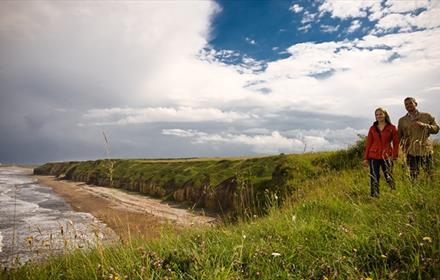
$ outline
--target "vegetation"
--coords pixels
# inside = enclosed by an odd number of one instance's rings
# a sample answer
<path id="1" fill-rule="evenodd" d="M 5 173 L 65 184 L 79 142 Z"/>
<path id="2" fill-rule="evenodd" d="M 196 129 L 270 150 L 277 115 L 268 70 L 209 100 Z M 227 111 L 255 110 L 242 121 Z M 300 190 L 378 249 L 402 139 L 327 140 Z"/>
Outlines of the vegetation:
<path id="1" fill-rule="evenodd" d="M 189 229 L 177 234 L 164 230 L 162 237 L 156 240 L 136 240 L 110 247 L 100 247 L 88 252 L 78 250 L 71 254 L 49 259 L 43 264 L 29 264 L 3 275 L 11 279 L 226 279 L 438 279 L 440 275 L 440 170 L 436 169 L 432 180 L 422 176 L 413 184 L 409 180 L 401 159 L 394 168 L 397 190 L 390 190 L 382 180 L 379 198 L 370 198 L 368 171 L 360 165 L 361 160 L 362 142 L 346 151 L 293 155 L 244 160 L 208 160 L 201 164 L 198 160 L 184 161 L 178 164 L 166 161 L 157 165 L 141 160 L 136 162 L 118 161 L 113 174 L 116 181 L 123 176 L 134 178 L 146 178 L 166 182 L 174 179 L 175 185 L 184 184 L 189 177 L 203 181 L 204 177 L 209 175 L 211 186 L 216 186 L 237 173 L 243 178 L 243 188 L 254 186 L 260 195 L 265 197 L 265 210 L 253 215 L 241 215 L 239 220 L 232 224 L 226 223 L 209 228 Z M 76 162 L 61 171 L 67 175 L 75 165 L 85 173 L 94 168 L 91 161 L 89 170 Z M 436 144 L 435 165 L 440 164 L 440 147 Z M 147 171 L 146 165 L 154 166 L 156 171 Z M 131 175 L 124 175 L 123 169 Z"/>
<path id="2" fill-rule="evenodd" d="M 323 157 L 319 154 L 295 155 L 286 155 L 282 154 L 278 156 L 242 159 L 238 158 L 226 159 L 149 160 L 124 160 L 114 159 L 80 162 L 70 162 L 48 163 L 34 169 L 34 174 L 53 175 L 65 179 L 86 182 L 90 184 L 120 188 L 145 194 L 167 200 L 173 200 L 186 203 L 190 206 L 203 208 L 232 216 L 240 215 L 246 210 L 248 215 L 259 214 L 264 209 L 267 202 L 267 198 L 273 195 L 283 198 L 304 181 L 317 176 L 328 168 L 328 162 L 318 160 Z"/>

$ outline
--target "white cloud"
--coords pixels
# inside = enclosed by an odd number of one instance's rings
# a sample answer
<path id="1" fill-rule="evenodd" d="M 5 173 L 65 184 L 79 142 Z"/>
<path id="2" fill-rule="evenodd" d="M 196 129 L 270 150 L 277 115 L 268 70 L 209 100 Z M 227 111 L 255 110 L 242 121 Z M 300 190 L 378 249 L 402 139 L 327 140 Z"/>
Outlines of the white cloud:
<path id="1" fill-rule="evenodd" d="M 122 2 L 90 3 L 72 2 L 2 2 L 0 21 L 0 38 L 3 46 L 0 55 L 3 66 L 7 68 L 10 76 L 15 73 L 29 71 L 41 73 L 44 77 L 52 77 L 67 87 L 69 83 L 86 86 L 93 85 L 95 93 L 85 92 L 83 94 L 95 96 L 100 94 L 108 100 L 113 100 L 125 94 L 131 98 L 123 98 L 131 105 L 138 104 L 147 105 L 151 99 L 164 104 L 170 92 L 163 86 L 173 84 L 164 82 L 159 76 L 164 75 L 171 68 L 181 63 L 189 67 L 195 64 L 194 56 L 206 45 L 210 30 L 211 16 L 220 10 L 215 2 L 142 2 L 130 3 Z M 184 80 L 190 75 L 184 75 L 180 72 L 178 80 Z"/>
<path id="2" fill-rule="evenodd" d="M 325 0 L 319 8 L 322 15 L 327 12 L 331 14 L 332 17 L 336 17 L 344 19 L 360 17 L 366 17 L 369 10 L 374 13 L 380 11 L 381 4 L 381 0 L 367 0 L 351 1 L 329 0 Z"/>
<path id="3" fill-rule="evenodd" d="M 306 24 L 306 25 L 299 27 L 298 30 L 304 33 L 306 33 L 312 28 L 311 24 Z"/>
<path id="4" fill-rule="evenodd" d="M 290 106 L 299 110 L 331 113 L 342 113 L 359 116 L 370 117 L 371 113 L 364 104 L 368 104 L 371 108 L 390 104 L 393 113 L 400 113 L 402 96 L 410 95 L 416 92 L 422 95 L 423 89 L 430 85 L 437 85 L 436 73 L 440 72 L 440 30 L 428 30 L 418 32 L 398 34 L 391 34 L 379 37 L 370 35 L 365 37 L 361 40 L 318 43 L 305 43 L 294 45 L 287 50 L 293 55 L 285 59 L 269 63 L 265 72 L 257 76 L 259 80 L 265 80 L 265 86 L 270 87 L 271 91 L 265 104 L 282 108 Z M 432 109 L 434 104 L 427 104 Z"/>
<path id="5" fill-rule="evenodd" d="M 94 109 L 90 110 L 84 115 L 84 119 L 88 121 L 82 125 L 89 123 L 95 125 L 122 125 L 143 123 L 166 122 L 205 122 L 209 121 L 220 122 L 230 122 L 248 119 L 257 117 L 254 115 L 229 111 L 225 112 L 215 108 L 197 108 L 181 107 L 177 108 L 163 107 L 158 107 L 156 108 L 121 108 L 99 109 Z"/>
<path id="6" fill-rule="evenodd" d="M 430 87 L 425 89 L 424 91 L 429 92 L 436 91 L 440 92 L 440 86 L 433 86 L 435 87 Z"/>
<path id="7" fill-rule="evenodd" d="M 167 135 L 171 135 L 184 138 L 197 137 L 203 137 L 207 136 L 207 134 L 203 132 L 200 132 L 195 130 L 191 130 L 173 129 L 163 129 L 162 132 L 162 134 Z"/>
<path id="8" fill-rule="evenodd" d="M 295 13 L 298 13 L 302 11 L 303 9 L 303 7 L 299 6 L 301 5 L 296 4 L 292 5 L 289 9 L 291 11 Z"/>
<path id="9" fill-rule="evenodd" d="M 414 19 L 412 23 L 414 25 L 419 28 L 436 28 L 440 27 L 440 2 L 438 1 L 430 1 L 428 7 L 429 8 L 413 18 Z"/>
<path id="10" fill-rule="evenodd" d="M 411 15 L 393 14 L 389 14 L 379 20 L 375 27 L 376 28 L 376 32 L 384 32 L 398 28 L 401 31 L 411 31 L 412 27 L 411 26 L 411 22 L 413 22 L 413 19 Z"/>
<path id="11" fill-rule="evenodd" d="M 246 134 L 268 134 L 271 132 L 266 128 L 249 128 L 251 129 L 247 129 L 243 131 Z"/>
<path id="12" fill-rule="evenodd" d="M 349 27 L 347 31 L 350 33 L 352 33 L 361 27 L 362 24 L 361 23 L 359 20 L 355 20 L 353 21 L 352 22 L 350 27 Z"/>
<path id="13" fill-rule="evenodd" d="M 301 21 L 302 24 L 304 24 L 308 23 L 313 22 L 318 14 L 316 13 L 311 13 L 307 11 L 305 11 L 303 15 L 303 17 Z"/>
<path id="14" fill-rule="evenodd" d="M 170 129 L 162 130 L 162 134 L 175 136 L 183 138 L 192 138 L 193 144 L 200 144 L 209 143 L 214 145 L 219 143 L 249 146 L 256 154 L 275 154 L 283 152 L 288 153 L 297 153 L 314 151 L 333 150 L 345 148 L 359 138 L 357 135 L 360 132 L 347 127 L 346 129 L 334 131 L 328 130 L 302 130 L 288 131 L 282 134 L 276 130 L 271 132 L 266 131 L 262 134 L 252 135 L 227 133 L 211 134 L 194 130 Z M 337 142 L 333 140 L 342 140 L 348 141 L 345 143 L 341 141 Z M 286 135 L 291 135 L 291 137 L 285 136 Z"/>
<path id="15" fill-rule="evenodd" d="M 329 33 L 333 33 L 337 31 L 338 31 L 340 26 L 338 25 L 334 26 L 330 25 L 324 25 L 324 24 L 320 26 L 322 32 Z"/>
<path id="16" fill-rule="evenodd" d="M 226 133 L 216 134 L 209 134 L 201 132 L 188 132 L 194 138 L 193 143 L 197 144 L 210 143 L 212 144 L 221 143 L 250 146 L 253 151 L 258 154 L 271 154 L 283 152 L 298 152 L 303 151 L 305 145 L 303 142 L 297 139 L 287 138 L 281 135 L 279 132 L 275 131 L 268 135 L 256 135 L 250 136 L 243 134 L 230 134 Z M 171 135 L 181 137 L 186 134 L 180 131 Z M 163 133 L 170 135 L 170 131 L 164 129 Z"/>
<path id="17" fill-rule="evenodd" d="M 247 42 L 252 45 L 256 45 L 257 44 L 255 40 L 248 37 L 245 38 L 246 42 Z"/>
<path id="18" fill-rule="evenodd" d="M 342 129 L 308 129 L 310 130 L 302 129 L 296 129 L 285 131 L 283 134 L 287 136 L 299 139 L 314 137 L 320 139 L 325 139 L 329 143 L 334 146 L 334 149 L 338 149 L 343 148 L 352 144 L 359 139 L 359 135 L 366 135 L 368 131 L 367 128 L 359 130 L 348 127 Z"/>
<path id="19" fill-rule="evenodd" d="M 321 17 L 324 13 L 330 13 L 332 17 L 344 19 L 355 18 L 363 18 L 368 16 L 369 21 L 379 21 L 376 27 L 376 32 L 384 32 L 398 28 L 402 31 L 410 31 L 411 27 L 424 28 L 434 28 L 440 26 L 440 17 L 438 16 L 440 11 L 440 1 L 435 1 L 423 0 L 417 1 L 387 0 L 382 7 L 381 0 L 340 1 L 338 0 L 327 0 L 322 3 L 319 9 L 321 13 Z M 418 15 L 413 14 L 420 9 L 426 9 Z"/>
<path id="20" fill-rule="evenodd" d="M 421 0 L 404 0 L 406 1 L 398 0 L 386 0 L 385 5 L 389 11 L 389 12 L 394 13 L 402 13 L 411 12 L 421 8 L 427 8 L 430 4 L 430 2 L 435 2 L 437 1 Z"/>

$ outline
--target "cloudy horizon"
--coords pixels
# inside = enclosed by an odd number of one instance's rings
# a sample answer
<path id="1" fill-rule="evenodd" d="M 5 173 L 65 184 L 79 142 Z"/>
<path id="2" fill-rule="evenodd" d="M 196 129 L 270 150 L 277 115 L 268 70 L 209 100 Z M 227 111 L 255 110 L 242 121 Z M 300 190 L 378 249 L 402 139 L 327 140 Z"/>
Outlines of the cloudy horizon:
<path id="1" fill-rule="evenodd" d="M 413 95 L 418 101 L 420 110 L 432 113 L 438 122 L 440 101 L 440 3 L 436 1 L 342 1 L 325 0 L 321 1 L 253 1 L 77 2 L 28 2 L 0 1 L 0 133 L 0 163 L 40 163 L 51 161 L 86 160 L 106 157 L 103 132 L 109 137 L 112 158 L 151 158 L 267 155 L 343 149 L 351 145 L 367 132 L 374 119 L 374 108 L 387 107 L 394 124 L 405 112 L 402 99 Z"/>

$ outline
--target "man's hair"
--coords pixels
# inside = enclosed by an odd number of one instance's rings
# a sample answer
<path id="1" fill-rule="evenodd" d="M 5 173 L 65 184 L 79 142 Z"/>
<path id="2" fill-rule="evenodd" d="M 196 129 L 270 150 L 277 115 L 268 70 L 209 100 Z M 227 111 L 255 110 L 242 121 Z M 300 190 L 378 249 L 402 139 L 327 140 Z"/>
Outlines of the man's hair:
<path id="1" fill-rule="evenodd" d="M 409 100 L 412 101 L 416 106 L 417 104 L 416 99 L 413 97 L 407 97 L 404 99 L 404 103 L 405 102 Z"/>

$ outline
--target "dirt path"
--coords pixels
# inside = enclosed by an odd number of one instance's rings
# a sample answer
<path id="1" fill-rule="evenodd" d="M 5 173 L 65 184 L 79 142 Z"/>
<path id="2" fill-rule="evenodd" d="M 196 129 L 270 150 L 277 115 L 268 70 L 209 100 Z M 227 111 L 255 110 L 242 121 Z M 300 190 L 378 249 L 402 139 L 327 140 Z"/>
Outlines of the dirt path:
<path id="1" fill-rule="evenodd" d="M 40 184 L 50 187 L 70 204 L 75 211 L 88 212 L 102 221 L 110 227 L 123 239 L 128 239 L 135 236 L 150 237 L 155 237 L 159 236 L 164 227 L 171 228 L 167 225 L 172 225 L 171 229 L 177 231 L 183 227 L 196 225 L 200 226 L 213 224 L 215 218 L 195 213 L 171 204 L 164 203 L 159 200 L 142 195 L 118 189 L 87 185 L 83 183 L 67 181 L 61 181 L 52 176 L 33 176 L 38 180 Z"/>

